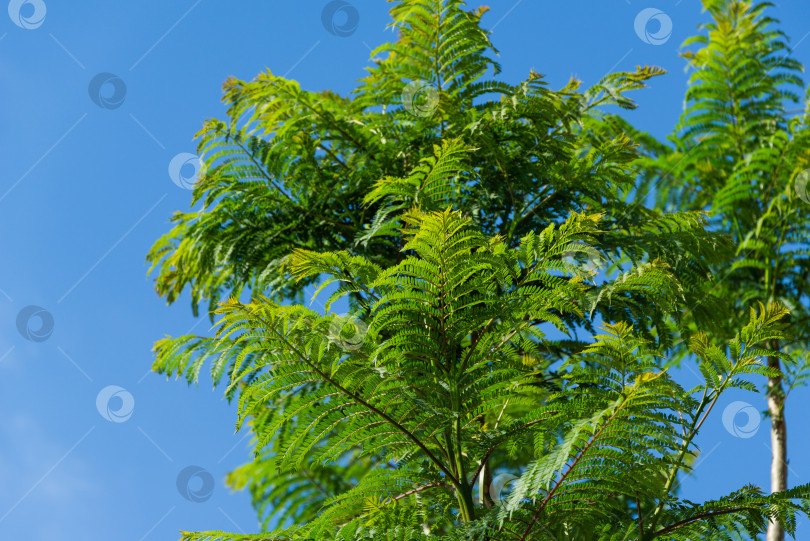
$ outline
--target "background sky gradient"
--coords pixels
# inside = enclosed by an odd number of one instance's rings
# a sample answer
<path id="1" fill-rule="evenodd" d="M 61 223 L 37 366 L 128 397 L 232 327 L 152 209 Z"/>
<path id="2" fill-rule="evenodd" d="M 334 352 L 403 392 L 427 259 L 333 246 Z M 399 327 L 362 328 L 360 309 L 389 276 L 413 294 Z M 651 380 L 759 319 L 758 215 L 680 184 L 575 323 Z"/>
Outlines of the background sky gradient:
<path id="1" fill-rule="evenodd" d="M 182 0 L 141 2 L 12 0 L 8 17 L 0 10 L 0 325 L 0 540 L 175 540 L 181 530 L 257 531 L 257 521 L 246 493 L 231 493 L 222 483 L 226 473 L 249 459 L 249 439 L 234 431 L 235 411 L 204 375 L 198 388 L 149 373 L 152 343 L 165 335 L 210 332 L 208 320 L 192 318 L 187 295 L 170 308 L 156 296 L 143 258 L 154 241 L 168 230 L 171 212 L 188 209 L 191 192 L 173 183 L 167 168 L 176 154 L 196 151 L 193 137 L 206 117 L 224 117 L 220 88 L 227 76 L 249 79 L 265 69 L 297 79 L 305 89 L 348 92 L 369 64 L 369 50 L 395 36 L 386 30 L 388 2 L 351 0 L 360 24 L 350 36 L 333 35 L 321 21 L 326 1 Z M 640 108 L 626 115 L 637 126 L 663 138 L 680 116 L 687 75 L 678 48 L 705 18 L 698 0 L 491 0 L 484 21 L 501 56 L 504 80 L 517 83 L 535 68 L 557 89 L 574 74 L 590 86 L 607 73 L 652 63 L 670 72 L 652 81 L 650 88 L 634 93 Z M 763 396 L 731 391 L 710 418 L 699 441 L 702 451 L 694 476 L 683 483 L 684 496 L 693 500 L 712 499 L 750 482 L 767 488 L 770 451 L 767 421 L 750 437 L 736 437 L 724 428 L 721 411 L 742 400 L 764 411 Z M 810 481 L 810 435 L 806 429 L 810 392 L 799 388 L 788 402 L 790 484 Z M 783 0 L 770 14 L 782 20 L 799 60 L 810 66 L 810 4 L 805 0 Z M 635 17 L 645 8 L 661 9 L 672 23 L 671 35 L 647 44 L 634 30 Z M 102 93 L 114 108 L 99 107 L 87 90 L 98 73 L 112 73 L 126 96 Z M 30 305 L 42 307 L 53 319 L 52 331 L 38 338 L 39 319 L 17 323 L 20 312 Z M 177 476 L 190 465 L 205 470 L 179 491 Z M 797 538 L 810 537 L 810 524 L 804 521 Z M 688 386 L 694 376 L 684 368 L 680 376 Z M 657 22 L 646 29 L 657 36 Z M 214 482 L 210 498 L 205 480 Z M 744 412 L 735 422 L 746 425 Z"/>

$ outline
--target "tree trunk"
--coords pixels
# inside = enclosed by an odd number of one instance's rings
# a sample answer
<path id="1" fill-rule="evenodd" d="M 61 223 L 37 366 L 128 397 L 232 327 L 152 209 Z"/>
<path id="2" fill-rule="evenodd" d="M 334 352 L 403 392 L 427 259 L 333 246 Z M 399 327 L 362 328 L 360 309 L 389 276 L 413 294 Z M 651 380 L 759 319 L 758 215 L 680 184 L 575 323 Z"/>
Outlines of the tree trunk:
<path id="1" fill-rule="evenodd" d="M 494 507 L 494 503 L 490 495 L 490 490 L 493 480 L 488 458 L 479 475 L 479 494 L 478 503 L 487 509 L 491 509 Z"/>
<path id="2" fill-rule="evenodd" d="M 787 490 L 787 434 L 784 410 L 785 399 L 781 376 L 768 379 L 768 409 L 771 422 L 771 445 L 772 451 L 771 474 L 771 493 Z M 767 534 L 767 541 L 784 541 L 784 531 L 781 523 L 771 522 Z M 780 360 L 776 357 L 768 357 L 768 368 L 780 369 Z M 776 349 L 779 345 L 772 343 L 770 349 Z"/>

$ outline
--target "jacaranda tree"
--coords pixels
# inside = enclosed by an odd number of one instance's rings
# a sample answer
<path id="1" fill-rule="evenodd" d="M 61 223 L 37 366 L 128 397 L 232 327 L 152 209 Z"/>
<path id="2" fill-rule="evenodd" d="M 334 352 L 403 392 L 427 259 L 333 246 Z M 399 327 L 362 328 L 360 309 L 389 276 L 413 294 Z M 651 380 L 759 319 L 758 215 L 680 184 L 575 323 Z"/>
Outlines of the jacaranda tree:
<path id="1" fill-rule="evenodd" d="M 260 299 L 246 305 L 235 299 L 222 304 L 217 348 L 238 351 L 228 386 L 239 386 L 239 424 L 252 421 L 259 453 L 270 440 L 284 435 L 273 461 L 280 472 L 341 461 L 347 452 L 359 451 L 377 461 L 352 487 L 328 499 L 310 520 L 295 520 L 294 526 L 251 536 L 211 532 L 184 535 L 184 539 L 328 539 L 332 540 L 515 539 L 728 539 L 757 535 L 775 518 L 792 530 L 798 511 L 808 511 L 810 485 L 767 496 L 751 485 L 718 500 L 697 504 L 676 498 L 674 482 L 696 451 L 692 441 L 724 390 L 732 387 L 753 389 L 749 375 L 774 375 L 759 359 L 776 353 L 759 345 L 783 337 L 779 323 L 787 310 L 774 305 L 761 309 L 724 349 L 699 334 L 690 343 L 706 382 L 686 391 L 662 367 L 666 360 L 626 323 L 607 324 L 595 341 L 557 367 L 558 386 L 551 393 L 544 388 L 547 329 L 567 330 L 560 316 L 584 317 L 578 303 L 585 286 L 579 273 L 560 257 L 576 243 L 592 241 L 598 218 L 574 214 L 562 224 L 524 235 L 515 249 L 499 237 L 486 237 L 457 212 L 423 213 L 415 210 L 403 216 L 404 260 L 387 269 L 347 252 L 294 251 L 288 263 L 291 275 L 302 280 L 316 275 L 341 284 L 326 305 L 347 294 L 359 297 L 351 317 L 364 325 L 362 335 L 344 333 L 340 316 Z M 511 457 L 527 451 L 532 456 L 508 497 L 476 505 L 474 495 L 482 465 L 499 451 Z M 265 413 L 280 397 L 286 406 L 268 422 Z M 294 388 L 308 388 L 308 393 L 288 394 Z"/>
<path id="2" fill-rule="evenodd" d="M 232 487 L 249 487 L 265 528 L 291 528 L 255 539 L 373 539 L 474 538 L 563 539 L 686 538 L 760 531 L 771 518 L 792 524 L 804 489 L 768 498 L 753 487 L 703 506 L 677 500 L 675 479 L 696 452 L 691 442 L 721 391 L 750 374 L 777 376 L 755 362 L 760 342 L 782 335 L 776 323 L 785 311 L 774 303 L 762 306 L 736 341 L 711 345 L 697 334 L 691 342 L 695 355 L 706 360 L 707 385 L 695 391 L 680 389 L 666 373 L 667 353 L 686 332 L 709 325 L 721 301 L 704 299 L 710 267 L 725 258 L 722 234 L 705 231 L 706 217 L 700 212 L 661 213 L 634 203 L 636 148 L 604 106 L 636 107 L 625 94 L 661 71 L 652 67 L 611 75 L 581 93 L 578 80 L 555 92 L 535 72 L 517 86 L 498 80 L 493 48 L 480 24 L 486 9 L 466 11 L 461 0 L 396 1 L 390 12 L 400 37 L 373 52 L 378 62 L 349 97 L 304 91 L 293 81 L 266 73 L 249 82 L 229 80 L 225 87 L 228 121 L 209 120 L 200 135 L 200 151 L 208 168 L 193 190 L 203 210 L 175 215 L 175 228 L 156 244 L 148 258 L 158 270 L 157 291 L 171 303 L 188 288 L 195 313 L 202 304 L 212 316 L 219 301 L 224 319 L 217 337 L 183 336 L 158 342 L 155 370 L 194 382 L 207 359 L 214 378 L 239 405 L 240 422 L 255 434 L 256 458 L 229 476 Z M 335 286 L 351 310 L 346 317 L 277 303 L 301 300 L 306 286 Z M 493 472 L 523 466 L 509 499 L 499 499 Z M 187 539 L 243 538 L 218 534 L 187 534 Z"/>
<path id="3" fill-rule="evenodd" d="M 788 487 L 786 401 L 789 391 L 808 380 L 810 323 L 807 283 L 810 278 L 810 199 L 807 194 L 810 173 L 810 111 L 807 107 L 807 92 L 799 76 L 804 68 L 793 57 L 786 37 L 765 12 L 770 4 L 733 0 L 704 0 L 703 4 L 713 18 L 701 34 L 687 41 L 685 56 L 694 70 L 686 96 L 686 108 L 667 146 L 642 135 L 650 159 L 640 161 L 644 177 L 658 188 L 659 206 L 710 211 L 710 228 L 729 234 L 737 250 L 734 258 L 713 266 L 712 295 L 725 300 L 728 309 L 719 312 L 713 335 L 718 342 L 727 341 L 729 332 L 746 320 L 748 310 L 759 302 L 779 302 L 791 308 L 787 337 L 768 346 L 786 355 L 768 357 L 768 365 L 775 370 L 765 386 L 772 433 L 771 490 L 780 492 Z M 778 523 L 770 528 L 768 541 L 783 541 L 784 533 Z"/>

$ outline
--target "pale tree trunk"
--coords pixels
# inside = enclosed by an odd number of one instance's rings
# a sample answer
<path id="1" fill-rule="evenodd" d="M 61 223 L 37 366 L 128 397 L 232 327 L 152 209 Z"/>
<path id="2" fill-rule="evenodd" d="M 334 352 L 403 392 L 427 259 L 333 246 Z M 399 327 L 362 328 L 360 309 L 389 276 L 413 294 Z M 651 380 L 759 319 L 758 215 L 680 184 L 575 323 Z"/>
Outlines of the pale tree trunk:
<path id="1" fill-rule="evenodd" d="M 489 463 L 488 458 L 479 475 L 479 504 L 487 509 L 491 509 L 494 507 L 494 503 L 490 495 L 490 489 L 493 480 Z"/>
<path id="2" fill-rule="evenodd" d="M 772 451 L 771 474 L 771 493 L 787 490 L 787 434 L 784 410 L 785 398 L 781 377 L 768 378 L 768 409 L 771 422 L 771 445 Z M 767 541 L 784 541 L 785 536 L 782 524 L 773 521 L 769 526 L 767 534 Z M 778 357 L 768 357 L 768 368 L 780 369 L 780 362 Z M 779 346 L 772 342 L 771 349 L 775 349 Z"/>

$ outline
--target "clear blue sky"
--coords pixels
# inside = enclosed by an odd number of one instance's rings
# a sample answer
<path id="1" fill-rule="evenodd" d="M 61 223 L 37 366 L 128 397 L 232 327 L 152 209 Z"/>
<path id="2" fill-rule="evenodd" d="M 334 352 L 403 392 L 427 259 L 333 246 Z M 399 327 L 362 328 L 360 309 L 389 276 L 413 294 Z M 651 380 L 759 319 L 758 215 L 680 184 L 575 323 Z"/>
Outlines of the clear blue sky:
<path id="1" fill-rule="evenodd" d="M 257 523 L 246 493 L 232 493 L 221 483 L 225 474 L 249 458 L 248 440 L 234 433 L 235 413 L 205 377 L 198 389 L 148 373 L 153 342 L 166 334 L 208 331 L 208 322 L 192 318 L 187 297 L 169 308 L 155 294 L 143 259 L 153 240 L 168 230 L 171 212 L 189 208 L 190 192 L 172 183 L 167 169 L 174 155 L 195 150 L 194 136 L 205 118 L 224 115 L 219 86 L 228 75 L 249 79 L 266 68 L 297 79 L 305 89 L 347 92 L 369 63 L 369 48 L 394 37 L 385 31 L 388 4 L 379 0 L 351 0 L 360 18 L 356 31 L 345 38 L 331 34 L 321 23 L 325 1 L 211 0 L 173 0 L 169 2 L 34 1 L 10 3 L 14 20 L 0 9 L 0 254 L 0 487 L 0 540 L 177 540 L 179 530 L 256 531 Z M 678 47 L 704 17 L 697 0 L 578 0 L 572 1 L 492 0 L 485 21 L 500 52 L 504 79 L 515 83 L 535 68 L 559 88 L 573 73 L 590 85 L 607 72 L 655 63 L 670 72 L 636 95 L 641 107 L 628 116 L 637 126 L 663 137 L 680 115 L 686 79 Z M 704 453 L 693 477 L 684 483 L 685 496 L 695 500 L 717 497 L 749 481 L 767 487 L 769 457 L 767 423 L 751 438 L 734 437 L 724 429 L 719 408 L 700 440 Z M 810 405 L 810 392 L 801 389 L 791 397 L 788 411 L 791 485 L 810 480 L 810 437 L 804 412 Z M 810 7 L 806 0 L 785 0 L 772 11 L 796 45 L 795 56 L 810 66 Z M 633 28 L 637 14 L 649 6 L 663 11 L 672 23 L 671 36 L 659 45 L 645 43 Z M 126 96 L 104 94 L 109 110 L 96 105 L 87 88 L 98 73 L 112 73 Z M 18 325 L 18 315 L 30 305 L 42 307 L 53 319 L 53 327 L 38 335 L 38 317 Z M 179 472 L 196 465 L 205 471 L 191 478 L 189 501 L 176 489 Z M 740 399 L 765 410 L 763 397 L 740 393 L 726 395 L 720 409 Z M 110 408 L 96 406 L 100 391 L 106 390 Z M 649 41 L 658 41 L 656 23 L 651 21 Z M 798 538 L 810 535 L 806 521 Z"/>

